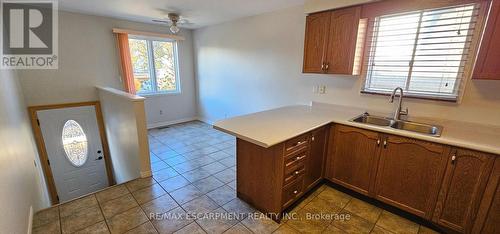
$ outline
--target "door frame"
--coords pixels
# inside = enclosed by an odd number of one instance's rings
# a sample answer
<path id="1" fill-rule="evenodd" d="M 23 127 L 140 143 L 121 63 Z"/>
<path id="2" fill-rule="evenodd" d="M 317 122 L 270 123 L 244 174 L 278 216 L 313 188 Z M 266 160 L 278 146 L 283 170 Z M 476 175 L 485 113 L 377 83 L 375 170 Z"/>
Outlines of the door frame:
<path id="1" fill-rule="evenodd" d="M 112 171 L 112 167 L 107 138 L 105 131 L 105 126 L 102 114 L 100 102 L 98 101 L 92 101 L 88 102 L 70 103 L 35 106 L 28 107 L 28 111 L 39 155 L 40 162 L 43 170 L 44 175 L 47 185 L 52 206 L 60 203 L 52 172 L 48 162 L 48 156 L 38 118 L 37 112 L 44 110 L 61 109 L 65 108 L 89 106 L 94 106 L 96 114 L 96 118 L 102 145 L 106 171 L 108 179 L 109 186 L 114 185 L 115 181 Z"/>

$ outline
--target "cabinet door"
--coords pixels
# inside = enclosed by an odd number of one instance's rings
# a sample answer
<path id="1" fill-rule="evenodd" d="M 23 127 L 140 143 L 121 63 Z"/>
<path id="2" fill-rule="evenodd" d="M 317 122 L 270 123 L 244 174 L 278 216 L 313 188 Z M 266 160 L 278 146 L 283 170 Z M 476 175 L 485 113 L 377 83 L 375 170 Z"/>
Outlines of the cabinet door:
<path id="1" fill-rule="evenodd" d="M 307 163 L 305 182 L 304 180 L 306 190 L 308 190 L 314 186 L 322 179 L 323 175 L 324 162 L 326 151 L 326 144 L 328 132 L 329 127 L 323 127 L 313 131 L 311 135 L 311 144 L 309 157 Z"/>
<path id="2" fill-rule="evenodd" d="M 436 207 L 434 217 L 434 221 L 441 225 L 450 228 L 459 232 L 468 232 L 470 229 L 487 182 L 493 164 L 494 156 L 473 151 L 460 149 L 455 149 L 452 153 L 448 160 L 448 164 Z"/>
<path id="3" fill-rule="evenodd" d="M 500 0 L 492 0 L 490 13 L 486 25 L 480 49 L 476 62 L 473 75 L 473 79 L 479 79 L 500 80 L 500 43 L 497 42 L 500 41 Z"/>
<path id="4" fill-rule="evenodd" d="M 500 233 L 500 167 L 500 157 L 496 157 L 494 165 L 485 190 L 478 212 L 477 216 L 475 220 L 473 229 L 471 233 Z"/>
<path id="5" fill-rule="evenodd" d="M 335 128 L 333 139 L 333 144 L 328 156 L 327 178 L 334 182 L 363 194 L 368 195 L 372 178 L 377 160 L 378 153 L 380 148 L 378 143 L 380 142 L 378 133 L 374 132 L 345 126 L 337 125 Z"/>
<path id="6" fill-rule="evenodd" d="M 328 39 L 328 33 L 330 22 L 331 12 L 323 12 L 309 15 L 306 19 L 305 42 L 304 46 L 304 50 L 303 73 L 324 73 L 323 66 L 325 58 L 326 47 L 326 43 Z"/>
<path id="7" fill-rule="evenodd" d="M 447 159 L 449 148 L 441 145 L 412 139 L 395 136 L 386 136 L 382 144 L 382 147 L 376 180 L 375 189 L 375 195 L 377 199 L 400 208 L 414 214 L 426 218 L 430 220 L 446 166 Z"/>
<path id="8" fill-rule="evenodd" d="M 356 44 L 358 32 L 358 26 L 360 18 L 360 7 L 353 7 L 332 11 L 332 12 L 326 58 L 326 66 L 325 68 L 329 74 L 339 74 L 352 75 L 356 49 Z"/>

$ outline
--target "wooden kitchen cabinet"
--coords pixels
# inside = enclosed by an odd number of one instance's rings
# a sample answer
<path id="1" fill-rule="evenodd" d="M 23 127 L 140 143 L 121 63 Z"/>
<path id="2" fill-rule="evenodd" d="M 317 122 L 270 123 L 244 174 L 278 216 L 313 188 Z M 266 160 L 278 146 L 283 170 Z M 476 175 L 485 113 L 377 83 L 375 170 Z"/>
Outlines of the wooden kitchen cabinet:
<path id="1" fill-rule="evenodd" d="M 500 157 L 496 157 L 494 165 L 481 201 L 477 216 L 476 217 L 472 231 L 472 233 L 500 233 L 500 167 Z"/>
<path id="2" fill-rule="evenodd" d="M 351 127 L 340 125 L 336 125 L 334 131 L 332 145 L 328 154 L 329 159 L 326 174 L 327 179 L 363 194 L 368 195 L 370 191 L 370 186 L 375 175 L 376 164 L 378 160 L 378 153 L 380 149 L 380 138 L 378 133 Z"/>
<path id="3" fill-rule="evenodd" d="M 449 157 L 446 172 L 436 206 L 433 221 L 443 226 L 459 232 L 469 233 L 475 217 L 495 159 L 493 155 L 462 149 L 453 149 Z"/>
<path id="4" fill-rule="evenodd" d="M 384 136 L 380 158 L 376 179 L 375 190 L 375 198 L 379 200 L 424 218 L 430 219 L 432 214 L 446 166 L 447 158 L 449 151 L 449 147 L 437 144 L 396 136 Z"/>
<path id="5" fill-rule="evenodd" d="M 332 11 L 328 41 L 327 42 L 327 49 L 325 65 L 325 72 L 331 74 L 337 74 L 352 75 L 357 72 L 353 71 L 356 51 L 356 44 L 358 32 L 358 24 L 359 24 L 361 8 L 359 7 L 352 7 L 343 9 Z"/>
<path id="6" fill-rule="evenodd" d="M 307 16 L 306 21 L 306 25 L 304 50 L 303 73 L 324 73 L 324 64 L 326 53 L 326 44 L 328 37 L 328 32 L 331 19 L 331 12 L 324 12 Z"/>
<path id="7" fill-rule="evenodd" d="M 327 149 L 327 145 L 328 127 L 323 127 L 316 130 L 313 130 L 311 134 L 311 144 L 310 148 L 309 159 L 307 160 L 306 173 L 304 181 L 304 185 L 307 190 L 311 189 L 322 180 L 323 176 L 324 162 Z"/>
<path id="8" fill-rule="evenodd" d="M 500 80 L 500 43 L 498 43 L 500 40 L 500 0 L 493 0 L 491 3 L 491 7 L 489 15 L 487 20 L 483 37 L 477 58 L 473 74 L 473 79 Z"/>
<path id="9" fill-rule="evenodd" d="M 237 196 L 250 204 L 262 212 L 270 214 L 274 214 L 273 219 L 279 221 L 282 217 L 276 216 L 295 202 L 322 180 L 323 176 L 324 157 L 326 148 L 328 134 L 330 126 L 327 125 L 296 137 L 279 144 L 266 148 L 241 139 L 237 139 Z"/>
<path id="10" fill-rule="evenodd" d="M 356 46 L 361 7 L 349 7 L 336 10 L 312 14 L 306 17 L 306 23 L 303 68 L 303 73 L 318 73 L 339 74 L 352 75 L 358 71 L 354 71 L 354 63 L 356 55 Z"/>

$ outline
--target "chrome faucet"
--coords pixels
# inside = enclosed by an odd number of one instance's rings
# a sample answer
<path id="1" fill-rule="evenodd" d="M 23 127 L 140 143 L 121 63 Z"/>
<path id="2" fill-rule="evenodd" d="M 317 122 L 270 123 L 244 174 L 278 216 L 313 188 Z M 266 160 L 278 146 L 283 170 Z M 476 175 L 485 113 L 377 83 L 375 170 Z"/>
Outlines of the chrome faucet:
<path id="1" fill-rule="evenodd" d="M 399 89 L 400 93 L 399 100 L 397 108 L 394 114 L 393 119 L 396 121 L 400 120 L 402 114 L 403 115 L 408 115 L 408 108 L 405 109 L 407 110 L 402 110 L 403 93 L 403 89 L 400 87 L 398 87 L 393 90 L 393 91 L 390 98 L 390 103 L 392 103 L 394 102 L 394 98 L 396 94 L 396 93 Z"/>

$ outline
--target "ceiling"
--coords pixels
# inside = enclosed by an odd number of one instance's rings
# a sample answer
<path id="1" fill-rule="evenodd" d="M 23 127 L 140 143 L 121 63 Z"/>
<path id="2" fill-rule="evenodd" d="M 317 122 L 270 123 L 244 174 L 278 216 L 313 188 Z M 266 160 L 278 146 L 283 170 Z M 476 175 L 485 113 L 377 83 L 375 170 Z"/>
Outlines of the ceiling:
<path id="1" fill-rule="evenodd" d="M 181 25 L 181 27 L 193 29 L 216 24 L 240 18 L 269 12 L 285 8 L 304 4 L 304 0 L 59 0 L 59 10 L 109 17 L 147 23 L 153 23 L 151 19 L 165 19 L 168 12 L 173 12 L 178 13 L 190 23 Z"/>

